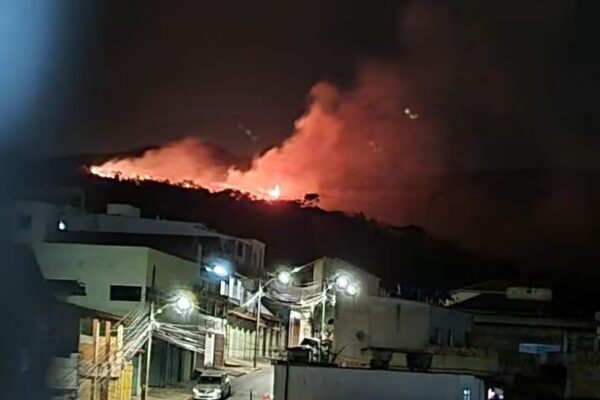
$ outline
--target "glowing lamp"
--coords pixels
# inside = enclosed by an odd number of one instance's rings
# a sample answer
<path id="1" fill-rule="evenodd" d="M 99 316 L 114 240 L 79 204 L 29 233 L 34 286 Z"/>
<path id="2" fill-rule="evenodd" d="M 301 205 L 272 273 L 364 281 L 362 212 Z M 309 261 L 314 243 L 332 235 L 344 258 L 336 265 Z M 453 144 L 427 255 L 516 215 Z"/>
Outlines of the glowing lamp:
<path id="1" fill-rule="evenodd" d="M 291 273 L 287 271 L 280 271 L 277 275 L 277 279 L 281 284 L 286 285 L 290 284 L 292 279 Z"/>
<path id="2" fill-rule="evenodd" d="M 220 277 L 224 277 L 228 275 L 228 271 L 224 266 L 220 264 L 217 264 L 212 268 L 212 272 L 216 275 Z"/>
<path id="3" fill-rule="evenodd" d="M 175 303 L 174 305 L 176 310 L 181 313 L 186 313 L 190 311 L 194 306 L 194 304 L 192 300 L 189 296 L 181 295 L 175 300 Z"/>
<path id="4" fill-rule="evenodd" d="M 347 285 L 346 290 L 346 294 L 348 294 L 350 296 L 355 296 L 358 292 L 358 287 L 354 284 L 351 283 Z"/>
<path id="5" fill-rule="evenodd" d="M 335 282 L 337 289 L 341 290 L 345 290 L 348 286 L 350 283 L 350 281 L 348 277 L 343 275 L 341 275 L 337 277 Z"/>

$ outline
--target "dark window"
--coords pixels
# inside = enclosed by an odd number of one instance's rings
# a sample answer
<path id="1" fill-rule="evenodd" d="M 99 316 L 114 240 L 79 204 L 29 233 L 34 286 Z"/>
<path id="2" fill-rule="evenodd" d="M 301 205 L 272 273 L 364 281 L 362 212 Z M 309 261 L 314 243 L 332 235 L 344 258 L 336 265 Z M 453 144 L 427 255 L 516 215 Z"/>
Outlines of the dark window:
<path id="1" fill-rule="evenodd" d="M 439 328 L 435 328 L 431 339 L 431 343 L 439 345 L 441 344 L 440 334 L 440 330 Z"/>
<path id="2" fill-rule="evenodd" d="M 142 288 L 143 287 L 139 286 L 110 285 L 110 300 L 125 301 L 131 301 L 136 302 L 141 300 L 142 292 Z"/>
<path id="3" fill-rule="evenodd" d="M 244 247 L 243 243 L 239 242 L 237 244 L 237 256 L 241 258 L 243 258 L 244 254 Z"/>
<path id="4" fill-rule="evenodd" d="M 19 215 L 17 221 L 17 223 L 18 229 L 23 230 L 28 230 L 31 228 L 32 222 L 32 216 L 27 214 L 23 214 L 25 215 Z"/>
<path id="5" fill-rule="evenodd" d="M 53 293 L 65 296 L 86 296 L 86 288 L 84 284 L 79 282 L 75 280 L 51 279 L 47 279 L 46 281 Z"/>
<path id="6" fill-rule="evenodd" d="M 235 241 L 226 239 L 222 241 L 222 244 L 224 253 L 229 254 L 233 254 L 235 249 L 234 248 L 234 242 Z"/>

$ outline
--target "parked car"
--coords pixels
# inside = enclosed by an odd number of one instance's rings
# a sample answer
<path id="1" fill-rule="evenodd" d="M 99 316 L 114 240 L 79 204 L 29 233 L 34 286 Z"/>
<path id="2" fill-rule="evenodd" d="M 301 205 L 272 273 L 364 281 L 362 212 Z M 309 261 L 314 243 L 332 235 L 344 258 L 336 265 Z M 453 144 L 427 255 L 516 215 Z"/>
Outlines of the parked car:
<path id="1" fill-rule="evenodd" d="M 299 346 L 290 347 L 287 351 L 287 357 L 288 361 L 293 362 L 303 362 L 307 363 L 320 361 L 320 340 L 313 338 L 304 338 Z"/>
<path id="2" fill-rule="evenodd" d="M 196 384 L 192 390 L 194 400 L 214 400 L 225 399 L 231 395 L 231 386 L 230 377 L 224 373 L 217 371 L 211 371 L 209 372 L 202 372 L 198 378 Z"/>

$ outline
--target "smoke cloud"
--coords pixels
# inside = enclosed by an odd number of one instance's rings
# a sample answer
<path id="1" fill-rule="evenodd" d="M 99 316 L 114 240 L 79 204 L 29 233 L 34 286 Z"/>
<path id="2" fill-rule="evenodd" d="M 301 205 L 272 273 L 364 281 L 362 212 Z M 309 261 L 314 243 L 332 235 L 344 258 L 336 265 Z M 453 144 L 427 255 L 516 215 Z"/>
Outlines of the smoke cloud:
<path id="1" fill-rule="evenodd" d="M 519 13 L 506 14 L 510 7 L 477 2 L 455 2 L 466 7 L 462 11 L 446 2 L 416 1 L 399 13 L 398 36 L 399 54 L 390 61 L 361 62 L 353 86 L 343 88 L 325 80 L 309 90 L 307 112 L 299 119 L 287 140 L 255 157 L 248 168 L 225 161 L 207 144 L 189 137 L 134 158 L 111 161 L 91 170 L 101 175 L 164 180 L 198 185 L 215 191 L 230 188 L 248 192 L 260 198 L 271 198 L 271 192 L 284 199 L 301 199 L 308 193 L 319 193 L 321 208 L 362 213 L 393 225 L 418 224 L 436 234 L 499 255 L 512 256 L 549 240 L 553 243 L 579 243 L 581 238 L 591 237 L 598 228 L 594 222 L 600 194 L 593 183 L 597 178 L 597 139 L 581 121 L 568 119 L 581 113 L 586 97 L 575 98 L 568 104 L 564 103 L 565 87 L 579 87 L 570 65 L 557 62 L 554 55 L 560 46 L 568 47 L 568 31 L 564 26 L 576 12 L 562 2 L 554 1 L 541 12 L 537 6 L 512 3 Z M 582 86 L 580 93 L 593 92 Z"/>
<path id="2" fill-rule="evenodd" d="M 341 89 L 327 82 L 318 83 L 310 90 L 308 112 L 295 123 L 295 129 L 291 136 L 280 145 L 270 149 L 253 160 L 249 169 L 224 165 L 207 146 L 195 139 L 187 138 L 147 152 L 140 157 L 110 161 L 94 171 L 108 175 L 118 173 L 122 177 L 164 180 L 176 183 L 191 182 L 212 190 L 231 188 L 247 192 L 259 197 L 268 197 L 268 191 L 279 184 L 282 199 L 302 199 L 307 193 L 319 193 L 323 208 L 355 212 L 361 211 L 373 217 L 390 220 L 390 215 L 382 213 L 382 203 L 394 203 L 396 209 L 391 222 L 407 222 L 398 193 L 405 191 L 401 187 L 444 171 L 442 159 L 443 135 L 413 99 L 396 65 L 371 62 L 360 66 L 356 85 L 349 89 Z"/>

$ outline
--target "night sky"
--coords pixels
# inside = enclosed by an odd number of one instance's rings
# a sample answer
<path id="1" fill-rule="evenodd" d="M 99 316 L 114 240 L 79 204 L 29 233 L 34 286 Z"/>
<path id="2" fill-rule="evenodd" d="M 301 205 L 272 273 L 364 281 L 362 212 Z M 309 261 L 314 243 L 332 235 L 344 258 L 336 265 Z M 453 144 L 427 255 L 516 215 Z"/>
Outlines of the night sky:
<path id="1" fill-rule="evenodd" d="M 307 94 L 312 85 L 325 79 L 341 86 L 351 85 L 361 62 L 372 60 L 392 61 L 412 87 L 413 97 L 426 105 L 452 134 L 448 156 L 484 168 L 508 164 L 522 165 L 533 157 L 543 165 L 594 163 L 598 125 L 595 98 L 598 89 L 596 40 L 599 29 L 594 18 L 598 7 L 594 2 L 530 1 L 481 2 L 477 1 L 356 1 L 248 2 L 146 1 L 53 2 L 46 14 L 38 7 L 38 18 L 54 22 L 45 32 L 34 32 L 26 26 L 14 28 L 16 37 L 27 35 L 26 45 L 44 54 L 38 96 L 14 131 L 21 133 L 26 129 L 36 135 L 44 152 L 52 154 L 110 151 L 157 144 L 185 136 L 197 136 L 245 156 L 278 143 L 292 132 L 294 120 L 304 113 Z M 251 142 L 244 135 L 239 124 L 251 130 L 260 140 Z M 21 64 L 33 61 L 19 55 Z"/>
<path id="2" fill-rule="evenodd" d="M 295 121 L 318 104 L 344 126 L 333 150 L 314 160 L 305 157 L 307 145 L 268 164 L 288 168 L 298 154 L 330 208 L 364 212 L 392 224 L 421 224 L 436 234 L 512 257 L 525 247 L 566 244 L 576 249 L 596 247 L 590 240 L 599 232 L 596 181 L 600 170 L 597 97 L 600 88 L 597 16 L 600 3 L 591 1 L 425 1 L 227 1 L 217 2 L 183 1 L 54 1 L 32 8 L 33 0 L 7 2 L 7 21 L 23 21 L 3 26 L 8 33 L 0 36 L 2 55 L 13 62 L 0 67 L 0 83 L 10 88 L 0 95 L 1 144 L 20 144 L 28 156 L 112 152 L 168 143 L 181 138 L 196 138 L 248 159 L 276 146 L 293 133 Z M 310 169 L 339 149 L 340 159 L 317 171 Z M 307 129 L 319 138 L 330 132 L 325 125 Z M 406 107 L 419 114 L 415 122 L 406 121 Z M 308 143 L 318 150 L 320 139 Z"/>

